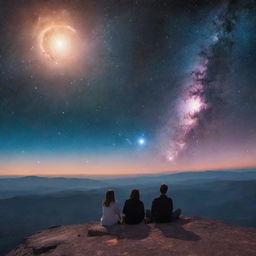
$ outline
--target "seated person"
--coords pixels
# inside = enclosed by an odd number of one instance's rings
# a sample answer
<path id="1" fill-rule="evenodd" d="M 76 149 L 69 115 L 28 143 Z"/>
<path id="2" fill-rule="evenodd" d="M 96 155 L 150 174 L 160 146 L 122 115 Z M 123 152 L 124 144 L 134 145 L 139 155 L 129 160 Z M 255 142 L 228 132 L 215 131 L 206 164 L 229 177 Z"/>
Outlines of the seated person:
<path id="1" fill-rule="evenodd" d="M 152 203 L 152 206 L 150 216 L 151 221 L 158 222 L 170 222 L 170 221 L 178 219 L 181 213 L 181 212 L 180 208 L 173 212 L 173 203 L 172 199 L 166 196 L 167 190 L 168 190 L 168 186 L 164 184 L 160 186 L 160 197 L 154 199 Z"/>
<path id="2" fill-rule="evenodd" d="M 144 220 L 145 213 L 144 209 L 144 205 L 142 201 L 140 201 L 140 194 L 139 190 L 135 189 L 133 189 L 128 200 L 126 200 L 123 210 L 124 215 L 125 213 L 124 222 L 127 224 L 137 224 Z"/>
<path id="3" fill-rule="evenodd" d="M 113 190 L 108 190 L 106 193 L 105 200 L 103 201 L 102 208 L 102 213 L 101 224 L 105 226 L 117 224 L 117 223 L 121 222 L 121 217 L 119 207 L 115 199 L 115 195 Z"/>

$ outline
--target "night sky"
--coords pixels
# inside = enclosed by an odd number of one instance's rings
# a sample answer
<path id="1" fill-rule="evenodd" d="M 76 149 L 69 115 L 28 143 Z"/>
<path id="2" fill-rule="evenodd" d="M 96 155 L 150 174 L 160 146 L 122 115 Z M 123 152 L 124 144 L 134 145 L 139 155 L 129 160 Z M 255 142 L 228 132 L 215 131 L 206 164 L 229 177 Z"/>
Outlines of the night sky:
<path id="1" fill-rule="evenodd" d="M 252 167 L 256 165 L 256 0 L 231 1 L 209 0 L 121 0 L 0 0 L 0 175 L 58 175 L 156 173 L 168 171 L 180 171 Z"/>

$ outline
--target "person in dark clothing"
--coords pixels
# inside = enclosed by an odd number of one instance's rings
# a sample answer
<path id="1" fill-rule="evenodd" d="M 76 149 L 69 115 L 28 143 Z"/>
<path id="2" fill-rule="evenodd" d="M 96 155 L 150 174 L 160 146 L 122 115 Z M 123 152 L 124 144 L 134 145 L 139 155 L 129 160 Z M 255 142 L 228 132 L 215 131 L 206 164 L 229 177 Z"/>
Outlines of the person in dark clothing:
<path id="1" fill-rule="evenodd" d="M 143 221 L 144 219 L 145 214 L 144 205 L 142 201 L 140 201 L 140 195 L 139 190 L 135 189 L 133 190 L 132 191 L 130 197 L 128 200 L 126 200 L 123 210 L 123 212 L 125 215 L 123 219 L 126 224 L 137 224 Z"/>
<path id="2" fill-rule="evenodd" d="M 166 196 L 167 190 L 168 190 L 168 186 L 164 184 L 160 186 L 160 197 L 154 199 L 152 203 L 151 211 L 150 216 L 151 214 L 150 219 L 155 222 L 170 222 L 170 221 L 178 219 L 181 213 L 181 212 L 180 208 L 173 212 L 173 203 L 172 199 Z"/>

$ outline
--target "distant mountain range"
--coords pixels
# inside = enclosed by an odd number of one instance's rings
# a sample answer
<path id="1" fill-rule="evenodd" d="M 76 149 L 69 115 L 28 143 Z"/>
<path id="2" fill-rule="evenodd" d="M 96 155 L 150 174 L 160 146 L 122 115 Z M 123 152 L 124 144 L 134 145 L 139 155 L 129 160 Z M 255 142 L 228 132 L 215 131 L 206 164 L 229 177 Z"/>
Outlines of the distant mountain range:
<path id="1" fill-rule="evenodd" d="M 226 221 L 231 224 L 253 227 L 256 227 L 256 170 L 241 170 L 239 171 L 219 171 L 193 172 L 170 174 L 107 179 L 103 180 L 71 178 L 49 178 L 32 176 L 19 178 L 0 178 L 0 194 L 2 199 L 0 199 L 0 251 L 2 255 L 15 246 L 25 237 L 30 234 L 39 230 L 44 229 L 52 225 L 63 225 L 83 223 L 94 220 L 99 220 L 101 215 L 101 203 L 107 188 L 113 188 L 116 192 L 116 196 L 121 208 L 124 202 L 128 197 L 131 189 L 135 187 L 141 189 L 141 198 L 144 202 L 146 208 L 150 208 L 153 197 L 158 196 L 160 183 L 167 183 L 169 186 L 169 195 L 174 199 L 174 207 L 181 207 L 185 216 L 198 216 Z"/>
<path id="2" fill-rule="evenodd" d="M 118 186 L 130 185 L 137 186 L 148 184 L 158 184 L 167 182 L 168 184 L 189 183 L 198 183 L 216 180 L 248 180 L 256 179 L 256 171 L 246 169 L 244 170 L 215 171 L 193 172 L 187 172 L 166 174 L 150 175 L 142 175 L 103 179 L 78 178 L 60 177 L 48 177 L 30 176 L 11 178 L 0 177 L 0 199 L 8 198 L 16 196 L 27 195 L 39 195 L 59 192 L 62 191 L 73 191 L 71 190 L 87 191 L 92 189 L 107 188 L 113 186 L 117 187 Z"/>
<path id="3" fill-rule="evenodd" d="M 15 196 L 37 194 L 45 194 L 54 193 L 65 190 L 69 191 L 70 190 L 81 190 L 86 191 L 91 189 L 95 189 L 108 186 L 108 183 L 101 180 L 97 180 L 85 178 L 82 179 L 78 178 L 72 178 L 58 177 L 54 178 L 33 176 L 25 176 L 27 177 L 9 178 L 0 178 L 0 199 L 7 198 Z"/>

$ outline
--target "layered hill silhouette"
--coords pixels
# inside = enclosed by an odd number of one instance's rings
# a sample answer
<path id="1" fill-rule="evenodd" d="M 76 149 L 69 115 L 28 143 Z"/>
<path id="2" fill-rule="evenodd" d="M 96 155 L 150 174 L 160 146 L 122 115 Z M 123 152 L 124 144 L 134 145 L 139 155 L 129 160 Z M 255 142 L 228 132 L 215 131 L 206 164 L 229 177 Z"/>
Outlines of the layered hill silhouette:
<path id="1" fill-rule="evenodd" d="M 89 256 L 93 255 L 106 256 L 113 256 L 117 255 L 130 256 L 153 256 L 157 255 L 166 256 L 229 256 L 237 255 L 242 256 L 252 256 L 256 255 L 256 229 L 232 226 L 223 222 L 195 217 L 183 217 L 179 220 L 171 223 L 159 223 L 131 225 L 115 225 L 108 228 L 104 228 L 97 223 L 93 223 L 67 226 L 54 226 L 42 231 L 38 232 L 24 240 L 18 247 L 7 254 L 7 256 L 33 256 L 37 255 L 48 256 Z"/>
<path id="2" fill-rule="evenodd" d="M 256 228 L 256 172 L 252 170 L 242 170 L 240 171 L 215 171 L 158 175 L 149 175 L 134 177 L 115 178 L 98 180 L 88 179 L 59 178 L 31 177 L 0 179 L 0 227 L 0 256 L 4 255 L 13 248 L 14 248 L 26 237 L 39 230 L 43 230 L 52 225 L 70 225 L 90 222 L 99 220 L 101 216 L 101 203 L 105 193 L 106 189 L 111 188 L 115 190 L 117 199 L 121 209 L 125 200 L 129 197 L 130 190 L 134 188 L 139 188 L 141 192 L 141 196 L 146 208 L 150 208 L 152 199 L 159 194 L 159 185 L 166 182 L 169 186 L 168 195 L 172 197 L 174 201 L 174 208 L 181 207 L 184 215 L 195 216 L 200 216 L 204 218 L 221 220 L 233 225 L 244 226 Z"/>

